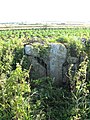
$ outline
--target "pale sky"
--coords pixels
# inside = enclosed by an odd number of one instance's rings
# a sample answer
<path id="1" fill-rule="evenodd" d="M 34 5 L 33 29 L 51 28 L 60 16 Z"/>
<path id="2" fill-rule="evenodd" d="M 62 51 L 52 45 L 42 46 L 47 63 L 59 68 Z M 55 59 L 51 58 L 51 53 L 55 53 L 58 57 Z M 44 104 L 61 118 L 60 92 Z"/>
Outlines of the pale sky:
<path id="1" fill-rule="evenodd" d="M 77 21 L 86 22 L 90 21 L 90 0 L 0 0 L 0 23 L 3 22 L 34 22 L 57 21 L 63 21 L 61 22 L 68 21 Z"/>

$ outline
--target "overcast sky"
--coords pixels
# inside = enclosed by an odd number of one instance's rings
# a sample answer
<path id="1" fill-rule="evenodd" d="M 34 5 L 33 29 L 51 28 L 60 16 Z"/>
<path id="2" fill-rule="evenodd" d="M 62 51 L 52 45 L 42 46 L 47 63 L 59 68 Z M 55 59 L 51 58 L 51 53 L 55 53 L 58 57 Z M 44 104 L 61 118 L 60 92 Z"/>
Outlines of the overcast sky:
<path id="1" fill-rule="evenodd" d="M 90 21 L 90 0 L 0 0 L 0 22 L 34 22 L 57 21 L 63 21 L 61 22 L 68 21 L 77 21 L 86 22 Z"/>

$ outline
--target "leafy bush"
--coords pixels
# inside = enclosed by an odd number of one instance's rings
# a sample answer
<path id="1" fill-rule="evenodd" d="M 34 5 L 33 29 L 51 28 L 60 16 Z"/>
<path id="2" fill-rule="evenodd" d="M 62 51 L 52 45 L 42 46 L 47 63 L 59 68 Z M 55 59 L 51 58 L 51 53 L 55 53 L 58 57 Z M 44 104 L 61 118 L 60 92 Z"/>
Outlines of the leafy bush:
<path id="1" fill-rule="evenodd" d="M 71 108 L 70 107 L 71 102 L 72 104 L 71 94 L 70 92 L 63 88 L 62 87 L 60 88 L 55 87 L 55 86 L 52 79 L 48 78 L 44 79 L 39 80 L 41 79 L 39 79 L 31 82 L 31 89 L 32 93 L 31 102 L 31 110 L 32 116 L 33 114 L 32 120 L 38 119 L 39 120 L 39 119 L 46 120 L 60 120 L 58 119 L 66 120 L 66 119 L 68 120 L 70 116 L 70 112 L 69 112 Z"/>
<path id="2" fill-rule="evenodd" d="M 28 73 L 28 71 L 24 70 L 23 72 L 21 66 L 18 64 L 16 69 L 14 70 L 10 73 L 10 77 L 7 78 L 5 75 L 5 74 L 2 73 L 0 79 L 0 120 L 4 120 L 9 119 L 9 120 L 13 119 L 13 120 L 17 119 L 24 120 L 29 120 L 30 110 L 29 100 L 30 98 L 30 88 L 29 84 L 25 81 L 28 76 L 29 78 Z"/>
<path id="3" fill-rule="evenodd" d="M 89 81 L 90 77 L 88 77 L 90 73 L 90 52 L 89 39 L 90 30 L 88 29 L 46 29 L 36 30 L 32 29 L 34 30 L 20 30 L 4 31 L 0 31 L 0 120 L 78 120 L 76 119 L 81 120 L 90 119 L 90 95 L 89 90 L 90 92 L 90 83 Z M 35 80 L 30 80 L 29 76 L 30 68 L 28 57 L 24 55 L 24 44 L 28 41 L 32 40 L 37 36 L 38 40 L 43 41 L 46 43 L 53 42 L 57 42 L 68 43 L 70 52 L 71 52 L 72 49 L 73 51 L 74 52 L 70 53 L 73 57 L 73 53 L 77 52 L 76 53 L 75 57 L 80 55 L 81 53 L 85 53 L 84 60 L 83 60 L 74 76 L 71 75 L 71 71 L 69 70 L 70 90 L 68 88 L 64 87 L 57 88 L 54 84 L 53 80 L 50 78 L 46 78 Z M 40 56 L 44 57 L 45 56 L 47 52 L 48 47 L 47 44 L 45 50 L 42 45 L 35 49 L 39 49 Z M 82 43 L 80 39 L 85 38 L 86 40 L 85 44 Z"/>

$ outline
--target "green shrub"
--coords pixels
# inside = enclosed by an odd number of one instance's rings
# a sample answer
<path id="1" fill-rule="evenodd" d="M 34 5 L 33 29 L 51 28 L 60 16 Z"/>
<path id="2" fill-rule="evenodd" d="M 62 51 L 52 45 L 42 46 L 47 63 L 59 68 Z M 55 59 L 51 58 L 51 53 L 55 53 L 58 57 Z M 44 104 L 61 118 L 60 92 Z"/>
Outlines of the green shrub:
<path id="1" fill-rule="evenodd" d="M 27 77 L 28 78 L 29 78 L 28 71 L 26 70 L 22 71 L 22 69 L 20 65 L 18 64 L 16 69 L 12 71 L 9 78 L 6 77 L 5 74 L 2 74 L 0 80 L 0 84 L 1 82 L 0 87 L 0 120 L 7 120 L 5 119 L 9 120 L 13 119 L 13 120 L 17 119 L 24 120 L 29 120 L 30 116 L 30 106 L 29 102 L 30 96 L 30 88 L 29 84 L 25 81 Z"/>
<path id="2" fill-rule="evenodd" d="M 88 98 L 90 95 L 89 96 L 89 91 L 87 87 L 87 83 L 86 79 L 87 73 L 87 68 L 88 60 L 87 55 L 84 59 L 83 63 L 82 61 L 79 67 L 79 69 L 75 74 L 75 75 L 72 79 L 70 76 L 71 82 L 71 86 L 74 86 L 70 88 L 72 88 L 71 91 L 73 104 L 72 105 L 71 116 L 71 120 L 78 120 L 76 119 L 83 120 L 88 119 L 88 112 L 90 115 L 90 108 L 88 102 L 89 99 Z"/>
<path id="3" fill-rule="evenodd" d="M 90 87 L 90 83 L 89 81 L 90 77 L 86 77 L 90 75 L 90 49 L 89 40 L 90 30 L 88 29 L 43 29 L 37 30 L 39 29 L 34 29 L 32 30 L 16 30 L 4 31 L 0 31 L 0 120 L 77 120 L 77 119 L 81 120 L 90 119 L 90 96 L 89 92 Z M 50 78 L 45 78 L 37 80 L 31 80 L 30 82 L 29 74 L 30 70 L 30 66 L 28 57 L 24 55 L 24 44 L 28 42 L 29 44 L 30 40 L 35 41 L 33 40 L 37 38 L 37 39 L 40 43 L 45 43 L 43 48 L 43 45 L 35 46 L 38 51 L 39 51 L 39 55 L 44 58 L 48 53 L 47 54 L 47 49 L 49 49 L 47 43 L 52 42 L 60 42 L 66 45 L 69 50 L 71 56 L 78 57 L 81 53 L 87 55 L 87 59 L 84 55 L 85 58 L 80 65 L 77 71 L 74 76 L 71 75 L 71 71 L 69 71 L 69 77 L 70 81 L 71 91 L 64 87 L 57 88 L 54 84 L 53 80 Z M 82 43 L 80 39 L 85 38 L 86 40 L 85 44 Z M 72 54 L 75 53 L 77 54 Z"/>

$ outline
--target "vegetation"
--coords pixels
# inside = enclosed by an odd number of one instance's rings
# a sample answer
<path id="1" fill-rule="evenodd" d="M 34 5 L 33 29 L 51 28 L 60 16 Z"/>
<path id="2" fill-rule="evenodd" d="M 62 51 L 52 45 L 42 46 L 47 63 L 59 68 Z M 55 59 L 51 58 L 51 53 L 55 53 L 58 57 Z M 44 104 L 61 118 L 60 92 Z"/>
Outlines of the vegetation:
<path id="1" fill-rule="evenodd" d="M 90 80 L 90 29 L 72 28 L 74 29 L 44 29 L 20 30 L 16 30 L 0 31 L 0 120 L 81 120 L 90 119 Z M 24 54 L 24 44 L 32 43 L 38 41 L 47 47 L 46 44 L 50 43 L 51 42 L 59 42 L 65 44 L 69 51 L 72 49 L 75 51 L 77 56 L 82 55 L 80 54 L 84 55 L 84 60 L 80 63 L 79 67 L 74 76 L 72 76 L 71 70 L 73 66 L 71 63 L 68 73 L 70 89 L 68 89 L 68 87 L 63 86 L 59 88 L 57 88 L 54 84 L 53 80 L 50 78 L 46 78 L 35 80 L 30 80 L 30 75 L 29 75 L 31 67 L 28 62 L 28 58 Z M 43 47 L 39 45 L 39 51 L 41 56 L 47 52 Z M 36 48 L 37 50 L 37 46 L 35 46 Z"/>

